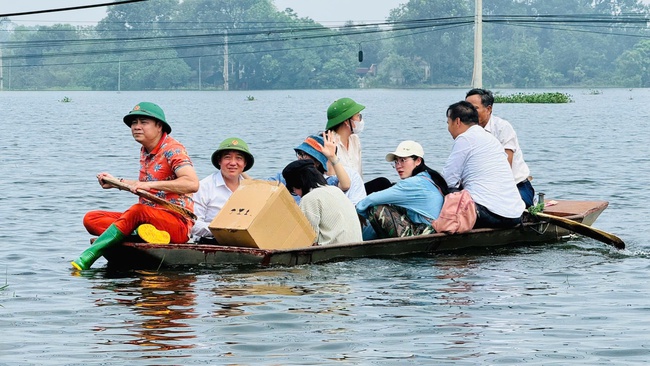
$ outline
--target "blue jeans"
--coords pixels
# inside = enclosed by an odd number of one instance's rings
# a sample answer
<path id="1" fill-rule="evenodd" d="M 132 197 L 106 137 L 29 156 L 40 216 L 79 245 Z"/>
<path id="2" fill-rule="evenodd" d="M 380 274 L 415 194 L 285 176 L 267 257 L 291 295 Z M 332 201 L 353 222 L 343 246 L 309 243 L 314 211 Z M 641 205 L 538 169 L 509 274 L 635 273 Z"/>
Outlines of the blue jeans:
<path id="1" fill-rule="evenodd" d="M 521 216 L 517 218 L 506 218 L 491 212 L 486 207 L 476 203 L 477 213 L 477 221 L 473 228 L 509 228 L 514 227 L 522 223 L 522 219 Z"/>
<path id="2" fill-rule="evenodd" d="M 526 208 L 530 207 L 534 205 L 534 201 L 535 191 L 532 185 L 528 179 L 527 179 L 517 184 L 520 195 L 526 206 Z"/>

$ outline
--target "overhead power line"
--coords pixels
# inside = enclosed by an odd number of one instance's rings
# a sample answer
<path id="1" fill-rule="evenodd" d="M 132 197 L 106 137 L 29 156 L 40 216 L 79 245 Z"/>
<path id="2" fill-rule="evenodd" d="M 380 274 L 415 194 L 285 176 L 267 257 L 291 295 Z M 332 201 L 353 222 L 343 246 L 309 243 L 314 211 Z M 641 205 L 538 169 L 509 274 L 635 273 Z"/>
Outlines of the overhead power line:
<path id="1" fill-rule="evenodd" d="M 59 8 L 32 11 L 24 12 L 12 13 L 0 14 L 0 18 L 4 17 L 8 17 L 28 15 L 41 14 L 66 11 L 85 9 L 100 7 L 118 5 L 140 2 L 149 0 L 125 0 L 121 1 L 107 3 L 77 6 L 73 7 Z"/>
<path id="2" fill-rule="evenodd" d="M 5 49 L 38 48 L 46 47 L 47 51 L 36 54 L 5 55 L 5 59 L 53 58 L 110 54 L 124 55 L 155 51 L 218 47 L 224 45 L 224 34 L 211 27 L 208 33 L 196 33 L 180 35 L 164 35 L 166 29 L 162 28 L 155 29 L 163 34 L 159 36 L 124 37 L 42 41 L 8 42 L 1 44 Z M 272 27 L 266 26 L 259 28 L 255 27 L 237 31 L 229 30 L 229 45 L 233 46 L 309 40 L 346 37 L 370 34 L 391 34 L 390 37 L 379 37 L 371 41 L 376 41 L 428 32 L 444 30 L 449 28 L 473 25 L 473 16 L 462 16 L 425 19 L 418 19 L 393 22 L 385 22 L 328 28 L 311 24 L 301 27 Z M 569 31 L 585 32 L 585 28 L 607 28 L 609 32 L 598 32 L 604 34 L 645 37 L 641 34 L 624 34 L 611 32 L 614 27 L 622 25 L 633 25 L 640 29 L 647 29 L 648 16 L 644 14 L 624 14 L 613 16 L 594 14 L 577 15 L 493 15 L 484 17 L 483 21 L 487 23 L 534 28 L 555 29 Z M 328 43 L 311 46 L 282 47 L 282 50 L 304 49 L 318 47 L 326 47 L 357 43 L 347 40 L 337 44 Z M 99 49 L 70 50 L 62 52 L 52 50 L 60 47 L 83 46 L 90 47 L 100 45 Z M 252 51 L 242 49 L 242 53 L 275 52 L 279 49 L 259 49 Z M 51 60 L 40 66 L 61 65 L 64 64 Z M 178 57 L 187 58 L 216 55 L 183 55 Z M 207 28 L 188 28 L 187 31 L 209 30 Z M 136 59 L 126 60 L 121 56 L 121 61 L 139 61 Z M 138 29 L 131 29 L 130 32 L 138 33 Z M 68 64 L 88 63 L 79 61 Z M 238 54 L 235 49 L 230 54 Z M 142 32 L 151 32 L 148 28 Z M 597 33 L 590 29 L 589 33 Z"/>
<path id="3" fill-rule="evenodd" d="M 6 59 L 17 58 L 41 57 L 45 56 L 54 57 L 98 54 L 155 51 L 163 49 L 181 49 L 220 46 L 224 44 L 224 32 L 217 33 L 164 36 L 127 37 L 121 38 L 97 38 L 77 40 L 61 40 L 14 42 L 5 42 L 2 47 L 6 49 L 39 48 L 45 47 L 52 49 L 64 46 L 116 45 L 121 47 L 108 49 L 104 47 L 99 50 L 90 51 L 86 50 L 80 51 L 54 52 L 43 54 L 26 54 L 11 56 L 5 56 Z M 436 19 L 427 23 L 419 21 L 411 21 L 388 23 L 381 23 L 351 27 L 339 27 L 334 29 L 319 27 L 295 28 L 288 28 L 272 30 L 264 29 L 243 30 L 238 32 L 228 31 L 229 45 L 242 45 L 328 38 L 332 38 L 377 33 L 405 31 L 426 28 L 432 29 L 450 26 L 471 24 L 471 17 L 456 17 L 454 18 L 440 18 L 442 22 Z M 169 42 L 190 40 L 195 41 L 204 39 L 213 41 L 187 43 L 183 44 L 170 44 Z M 143 47 L 143 42 L 157 41 L 161 43 Z M 130 44 L 137 44 L 131 48 L 122 46 Z"/>

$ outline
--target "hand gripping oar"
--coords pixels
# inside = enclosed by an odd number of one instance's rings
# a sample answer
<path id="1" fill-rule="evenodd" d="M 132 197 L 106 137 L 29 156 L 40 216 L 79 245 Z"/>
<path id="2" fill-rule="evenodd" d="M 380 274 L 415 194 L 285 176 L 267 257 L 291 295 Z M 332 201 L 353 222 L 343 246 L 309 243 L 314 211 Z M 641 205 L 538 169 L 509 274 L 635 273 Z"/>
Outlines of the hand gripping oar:
<path id="1" fill-rule="evenodd" d="M 600 241 L 606 244 L 613 246 L 617 249 L 625 249 L 625 243 L 620 238 L 615 235 L 569 219 L 562 217 L 548 214 L 541 212 L 532 213 L 532 214 L 546 219 L 550 222 L 574 232 Z"/>
<path id="2" fill-rule="evenodd" d="M 174 204 L 163 199 L 143 189 L 139 189 L 133 193 L 148 200 L 158 204 L 170 210 L 178 213 L 186 217 L 196 220 L 197 218 L 195 214 L 191 211 L 181 206 Z M 131 191 L 131 186 L 122 182 L 117 179 L 105 177 L 101 180 L 112 185 L 120 190 Z"/>

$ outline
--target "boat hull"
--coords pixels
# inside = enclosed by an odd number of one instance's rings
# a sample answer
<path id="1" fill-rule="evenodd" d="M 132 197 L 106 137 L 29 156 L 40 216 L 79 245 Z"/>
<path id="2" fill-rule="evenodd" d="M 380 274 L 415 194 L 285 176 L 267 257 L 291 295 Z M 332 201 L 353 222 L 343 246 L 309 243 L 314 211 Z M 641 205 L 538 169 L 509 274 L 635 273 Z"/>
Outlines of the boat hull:
<path id="1" fill-rule="evenodd" d="M 571 233 L 567 230 L 542 220 L 533 220 L 515 228 L 509 229 L 476 229 L 467 233 L 451 235 L 440 233 L 412 237 L 383 239 L 355 243 L 321 246 L 313 246 L 299 249 L 281 250 L 272 250 L 205 244 L 153 244 L 128 242 L 108 249 L 104 255 L 110 266 L 125 268 L 151 268 L 189 266 L 203 266 L 208 267 L 228 265 L 285 266 L 336 261 L 355 258 L 400 256 L 419 254 L 430 254 L 491 247 L 529 245 L 553 242 L 567 238 Z M 547 208 L 545 212 L 553 215 L 565 217 L 590 226 L 609 204 L 604 201 L 558 201 L 557 205 Z"/>

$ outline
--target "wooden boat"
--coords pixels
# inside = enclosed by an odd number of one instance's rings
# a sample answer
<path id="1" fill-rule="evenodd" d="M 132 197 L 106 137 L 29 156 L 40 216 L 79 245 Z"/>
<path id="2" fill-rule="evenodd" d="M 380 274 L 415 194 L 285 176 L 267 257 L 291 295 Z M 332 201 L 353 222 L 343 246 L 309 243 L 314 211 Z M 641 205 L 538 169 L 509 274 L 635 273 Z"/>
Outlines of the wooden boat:
<path id="1" fill-rule="evenodd" d="M 152 268 L 186 266 L 219 266 L 226 265 L 289 266 L 367 257 L 380 257 L 440 253 L 477 248 L 539 244 L 559 241 L 568 237 L 572 232 L 543 219 L 529 218 L 519 227 L 508 229 L 476 229 L 466 233 L 450 235 L 442 233 L 411 237 L 373 240 L 355 243 L 321 246 L 312 246 L 298 249 L 282 250 L 273 250 L 217 245 L 187 243 L 183 244 L 155 244 L 127 242 L 109 249 L 104 255 L 108 262 L 109 267 L 128 268 Z M 591 226 L 608 205 L 607 201 L 582 201 L 558 200 L 556 204 L 545 209 L 545 213 L 566 218 Z"/>

